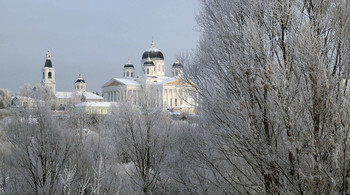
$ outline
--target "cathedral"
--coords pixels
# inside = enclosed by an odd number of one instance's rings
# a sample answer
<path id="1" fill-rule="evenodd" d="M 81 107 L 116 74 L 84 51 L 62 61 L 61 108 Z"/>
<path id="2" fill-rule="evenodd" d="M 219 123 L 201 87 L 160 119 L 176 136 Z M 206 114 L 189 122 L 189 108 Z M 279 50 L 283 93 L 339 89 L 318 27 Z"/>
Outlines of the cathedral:
<path id="1" fill-rule="evenodd" d="M 180 80 L 183 73 L 183 65 L 177 60 L 172 66 L 172 76 L 170 77 L 165 75 L 165 62 L 163 53 L 158 49 L 157 49 L 153 40 L 152 39 L 151 47 L 142 54 L 141 63 L 140 67 L 142 76 L 136 76 L 135 66 L 128 60 L 123 69 L 123 78 L 113 78 L 106 82 L 102 87 L 102 95 L 105 101 L 114 102 L 118 102 L 127 101 L 135 105 L 140 105 L 140 93 L 144 93 L 141 91 L 146 91 L 151 93 L 155 99 L 156 104 L 164 110 L 184 112 L 193 112 L 194 101 L 188 94 L 188 85 Z"/>

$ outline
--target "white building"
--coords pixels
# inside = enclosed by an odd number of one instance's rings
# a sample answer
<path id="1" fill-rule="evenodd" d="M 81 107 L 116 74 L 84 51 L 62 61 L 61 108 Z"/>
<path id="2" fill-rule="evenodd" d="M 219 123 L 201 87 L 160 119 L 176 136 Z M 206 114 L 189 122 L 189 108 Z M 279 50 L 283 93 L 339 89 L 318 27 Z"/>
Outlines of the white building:
<path id="1" fill-rule="evenodd" d="M 79 74 L 79 78 L 75 81 L 74 86 L 74 90 L 71 92 L 62 92 L 56 91 L 55 72 L 55 68 L 53 68 L 51 60 L 51 53 L 48 51 L 46 55 L 46 60 L 44 68 L 42 70 L 42 75 L 43 75 L 42 79 L 41 84 L 48 88 L 52 90 L 56 97 L 56 100 L 57 106 L 64 107 L 71 105 L 77 104 L 81 102 L 99 102 L 103 101 L 103 97 L 100 96 L 91 92 L 87 92 L 86 89 L 86 83 L 81 74 Z"/>
<path id="2" fill-rule="evenodd" d="M 55 68 L 52 67 L 51 57 L 51 53 L 48 51 L 46 55 L 46 61 L 43 69 L 42 70 L 42 79 L 41 84 L 47 87 L 53 91 L 51 92 L 55 92 L 56 90 L 55 73 Z"/>
<path id="3" fill-rule="evenodd" d="M 136 105 L 140 104 L 139 97 L 143 88 L 152 93 L 155 98 L 156 104 L 165 110 L 168 109 L 175 109 L 178 107 L 193 107 L 194 103 L 193 99 L 188 94 L 187 90 L 189 85 L 181 81 L 180 77 L 182 76 L 183 66 L 179 61 L 175 62 L 172 66 L 172 77 L 165 76 L 165 62 L 164 57 L 161 51 L 155 47 L 154 41 L 152 40 L 151 48 L 143 53 L 141 61 L 141 67 L 142 77 L 135 77 L 135 69 L 134 65 L 130 63 L 130 59 L 124 67 L 123 78 L 113 78 L 106 82 L 102 87 L 102 95 L 105 101 L 114 102 L 128 101 Z"/>

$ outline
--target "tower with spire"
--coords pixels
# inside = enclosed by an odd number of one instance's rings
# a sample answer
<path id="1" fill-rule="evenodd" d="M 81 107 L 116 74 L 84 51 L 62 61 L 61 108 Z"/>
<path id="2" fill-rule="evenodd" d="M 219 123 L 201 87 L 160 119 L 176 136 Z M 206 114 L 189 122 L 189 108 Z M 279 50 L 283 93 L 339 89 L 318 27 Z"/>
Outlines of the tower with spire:
<path id="1" fill-rule="evenodd" d="M 46 87 L 49 88 L 54 94 L 56 91 L 55 72 L 55 68 L 53 68 L 51 60 L 51 54 L 48 49 L 46 55 L 46 59 L 44 67 L 42 70 L 42 79 L 41 84 Z"/>

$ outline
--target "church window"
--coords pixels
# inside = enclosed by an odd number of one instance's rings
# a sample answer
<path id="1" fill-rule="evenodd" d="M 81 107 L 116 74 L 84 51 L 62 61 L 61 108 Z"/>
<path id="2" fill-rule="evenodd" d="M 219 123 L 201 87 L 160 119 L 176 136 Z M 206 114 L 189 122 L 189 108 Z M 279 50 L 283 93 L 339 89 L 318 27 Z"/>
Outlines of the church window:
<path id="1" fill-rule="evenodd" d="M 43 71 L 43 79 L 45 79 L 45 73 Z"/>
<path id="2" fill-rule="evenodd" d="M 133 77 L 133 72 L 131 72 L 131 77 Z"/>
<path id="3" fill-rule="evenodd" d="M 151 74 L 149 72 L 149 68 L 147 68 L 147 74 Z"/>
<path id="4" fill-rule="evenodd" d="M 129 77 L 129 71 L 127 71 L 127 77 Z"/>
<path id="5" fill-rule="evenodd" d="M 175 106 L 177 106 L 177 98 L 175 98 Z"/>
<path id="6" fill-rule="evenodd" d="M 125 76 L 125 71 L 123 74 L 124 78 Z"/>
<path id="7" fill-rule="evenodd" d="M 51 79 L 52 77 L 52 73 L 50 72 L 48 72 L 48 78 Z"/>

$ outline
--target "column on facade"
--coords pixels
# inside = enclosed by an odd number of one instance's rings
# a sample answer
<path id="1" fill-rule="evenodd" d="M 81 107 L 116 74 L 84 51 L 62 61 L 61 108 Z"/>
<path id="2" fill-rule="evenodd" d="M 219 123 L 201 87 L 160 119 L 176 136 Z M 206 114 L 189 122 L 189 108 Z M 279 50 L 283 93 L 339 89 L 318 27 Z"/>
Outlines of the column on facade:
<path id="1" fill-rule="evenodd" d="M 169 93 L 170 101 L 169 99 L 170 102 L 170 107 L 173 107 L 173 91 L 174 90 L 170 89 L 169 90 L 170 95 Z"/>
<path id="2" fill-rule="evenodd" d="M 161 103 L 160 101 L 160 107 L 163 108 L 164 108 L 163 103 L 164 105 L 164 98 L 163 93 L 163 89 L 161 89 L 160 92 L 160 99 Z"/>
<path id="3" fill-rule="evenodd" d="M 168 95 L 168 90 L 166 89 L 164 89 L 165 99 L 165 107 L 168 107 L 168 97 L 169 93 Z"/>

